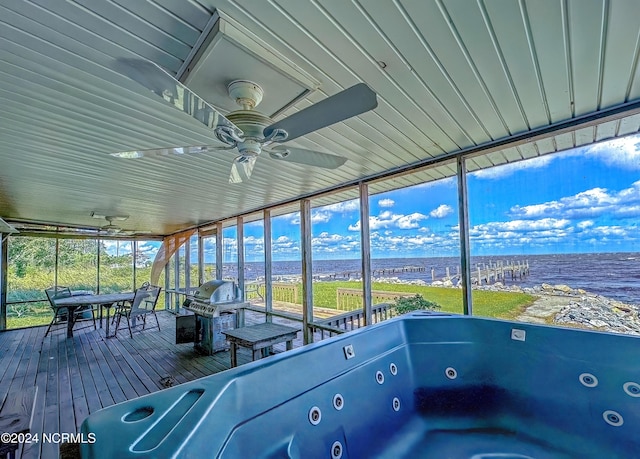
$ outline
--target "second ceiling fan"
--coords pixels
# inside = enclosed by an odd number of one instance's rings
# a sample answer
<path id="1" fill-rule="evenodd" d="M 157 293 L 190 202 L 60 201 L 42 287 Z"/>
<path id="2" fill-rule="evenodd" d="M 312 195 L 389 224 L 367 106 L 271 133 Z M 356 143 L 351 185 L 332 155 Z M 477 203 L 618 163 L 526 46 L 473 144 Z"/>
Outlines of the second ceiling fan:
<path id="1" fill-rule="evenodd" d="M 366 112 L 377 107 L 377 95 L 364 83 L 357 84 L 276 122 L 255 109 L 262 99 L 263 91 L 259 84 L 246 80 L 237 80 L 230 83 L 227 88 L 229 95 L 241 108 L 224 116 L 159 66 L 151 62 L 134 59 L 119 59 L 115 66 L 117 70 L 141 84 L 168 102 L 175 108 L 184 112 L 212 129 L 216 139 L 222 142 L 223 146 L 202 145 L 198 146 L 184 146 L 146 150 L 135 150 L 113 153 L 115 157 L 128 158 L 174 154 L 184 154 L 236 150 L 238 154 L 233 161 L 229 178 L 229 183 L 240 183 L 249 179 L 259 155 L 264 151 L 273 159 L 330 169 L 335 169 L 345 163 L 346 158 L 317 151 L 291 147 L 281 144 L 312 132 Z"/>

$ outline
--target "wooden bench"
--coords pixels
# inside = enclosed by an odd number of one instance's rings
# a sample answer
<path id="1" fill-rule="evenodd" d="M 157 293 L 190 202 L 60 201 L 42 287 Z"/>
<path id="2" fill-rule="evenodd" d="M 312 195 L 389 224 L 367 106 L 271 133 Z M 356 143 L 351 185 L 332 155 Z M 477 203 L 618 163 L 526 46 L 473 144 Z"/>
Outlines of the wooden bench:
<path id="1" fill-rule="evenodd" d="M 268 348 L 275 344 L 282 342 L 286 342 L 286 349 L 290 351 L 293 347 L 293 341 L 296 337 L 299 330 L 295 328 L 273 323 L 262 323 L 260 324 L 223 331 L 230 343 L 231 367 L 237 367 L 237 347 L 240 346 L 248 348 L 252 350 L 252 361 L 265 356 Z"/>
<path id="2" fill-rule="evenodd" d="M 16 436 L 20 435 L 29 434 L 31 425 L 37 391 L 37 387 L 30 387 L 19 392 L 9 393 L 5 398 L 0 405 L 0 433 L 8 433 Z M 19 441 L 6 443 L 0 440 L 0 458 L 15 459 L 17 450 L 22 442 Z"/>

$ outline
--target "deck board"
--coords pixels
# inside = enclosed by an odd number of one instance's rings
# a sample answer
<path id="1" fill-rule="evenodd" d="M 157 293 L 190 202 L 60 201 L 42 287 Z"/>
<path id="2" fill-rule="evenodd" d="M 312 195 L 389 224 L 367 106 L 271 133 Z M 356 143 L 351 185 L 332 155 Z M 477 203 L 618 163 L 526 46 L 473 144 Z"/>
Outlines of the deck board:
<path id="1" fill-rule="evenodd" d="M 118 331 L 118 338 L 104 339 L 104 329 L 86 328 L 75 330 L 73 338 L 66 339 L 66 328 L 60 327 L 44 338 L 46 326 L 0 332 L 0 401 L 11 391 L 37 386 L 38 390 L 32 424 L 32 433 L 77 433 L 86 416 L 102 408 L 159 390 L 171 385 L 187 382 L 225 370 L 230 367 L 230 356 L 228 351 L 219 352 L 212 356 L 202 355 L 195 350 L 192 344 L 175 344 L 175 316 L 163 311 L 158 313 L 161 329 L 153 328 L 135 333 L 132 339 L 127 330 Z M 41 442 L 24 446 L 23 452 L 18 451 L 18 456 L 27 459 L 59 457 L 59 444 Z M 252 361 L 250 351 L 240 348 L 238 354 L 238 365 Z M 247 312 L 246 326 L 263 321 L 265 316 Z M 286 325 L 301 326 L 293 322 L 278 319 L 277 322 Z M 302 345 L 299 337 L 294 343 L 294 348 Z"/>

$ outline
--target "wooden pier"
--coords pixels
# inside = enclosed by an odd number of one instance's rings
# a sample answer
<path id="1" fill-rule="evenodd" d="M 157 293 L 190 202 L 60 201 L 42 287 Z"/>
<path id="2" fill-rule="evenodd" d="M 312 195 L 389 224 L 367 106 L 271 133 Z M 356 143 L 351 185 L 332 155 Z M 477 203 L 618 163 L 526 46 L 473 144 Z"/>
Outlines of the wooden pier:
<path id="1" fill-rule="evenodd" d="M 473 285 L 491 284 L 497 282 L 501 282 L 521 280 L 529 274 L 529 263 L 526 259 L 525 261 L 509 262 L 500 261 L 485 263 L 477 263 L 475 267 L 471 269 L 471 280 Z M 456 273 L 452 275 L 449 266 L 445 270 L 445 276 L 440 279 L 444 282 L 451 282 L 460 279 L 460 268 L 456 266 Z M 438 279 L 434 268 L 431 268 L 432 281 L 437 281 Z"/>
<path id="2" fill-rule="evenodd" d="M 487 285 L 491 283 L 521 280 L 529 275 L 529 261 L 500 261 L 484 263 L 476 263 L 471 270 L 471 280 L 473 285 Z M 456 283 L 460 278 L 460 266 L 455 266 L 455 268 L 445 267 L 443 272 L 438 272 L 435 267 L 431 267 L 407 265 L 408 266 L 372 269 L 371 274 L 374 278 L 386 277 L 406 273 L 426 273 L 430 269 L 432 282 Z M 361 270 L 350 270 L 328 273 L 319 273 L 313 274 L 313 281 L 344 280 L 360 280 L 362 276 Z M 296 275 L 273 275 L 274 287 L 284 288 L 300 282 L 301 274 Z M 252 283 L 253 289 L 263 288 L 262 279 Z M 291 291 L 292 296 L 297 297 L 297 292 Z M 426 276 L 419 276 L 426 280 Z M 235 280 L 233 277 L 228 280 Z"/>
<path id="3" fill-rule="evenodd" d="M 476 263 L 475 267 L 471 269 L 472 283 L 474 285 L 491 284 L 497 282 L 504 282 L 508 280 L 521 280 L 529 274 L 529 261 L 501 261 L 485 263 Z M 426 272 L 427 268 L 423 266 L 405 266 L 392 268 L 372 269 L 372 277 L 383 277 L 396 274 Z M 314 274 L 313 279 L 318 280 L 361 279 L 361 271 L 346 271 L 342 272 Z M 453 282 L 460 279 L 460 267 L 456 265 L 454 274 L 450 267 L 446 267 L 444 276 L 440 277 L 436 272 L 435 268 L 431 267 L 431 278 L 432 282 L 440 281 L 445 282 Z"/>
<path id="4" fill-rule="evenodd" d="M 372 269 L 371 273 L 373 277 L 386 276 L 403 273 L 414 272 L 426 272 L 426 268 L 422 266 L 405 266 L 401 267 Z M 362 276 L 360 269 L 355 271 L 347 271 L 331 273 L 326 273 L 316 274 L 313 276 L 314 280 L 325 280 L 330 279 L 334 280 L 343 279 L 360 279 Z"/>

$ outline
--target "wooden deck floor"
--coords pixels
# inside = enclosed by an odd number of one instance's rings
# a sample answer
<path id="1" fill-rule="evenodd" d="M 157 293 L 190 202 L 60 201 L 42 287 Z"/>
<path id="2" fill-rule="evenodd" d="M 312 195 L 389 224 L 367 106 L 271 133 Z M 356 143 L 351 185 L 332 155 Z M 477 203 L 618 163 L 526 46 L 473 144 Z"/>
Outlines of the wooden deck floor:
<path id="1" fill-rule="evenodd" d="M 46 327 L 40 327 L 0 332 L 0 402 L 7 394 L 29 387 L 37 386 L 38 390 L 32 427 L 32 433 L 76 433 L 84 419 L 90 414 L 102 408 L 146 394 L 228 369 L 230 365 L 230 352 L 219 352 L 212 356 L 203 356 L 195 351 L 192 344 L 175 344 L 175 317 L 167 312 L 159 312 L 161 332 L 156 328 L 137 333 L 131 339 L 125 329 L 114 339 L 105 339 L 103 330 L 90 328 L 74 331 L 73 338 L 67 339 L 64 327 L 44 338 Z M 41 443 L 25 445 L 21 457 L 27 459 L 40 458 L 47 459 L 59 457 L 59 444 Z M 240 348 L 238 355 L 239 365 L 251 360 L 250 351 Z M 246 324 L 263 320 L 257 314 L 247 313 Z M 293 347 L 302 346 L 300 331 Z"/>

